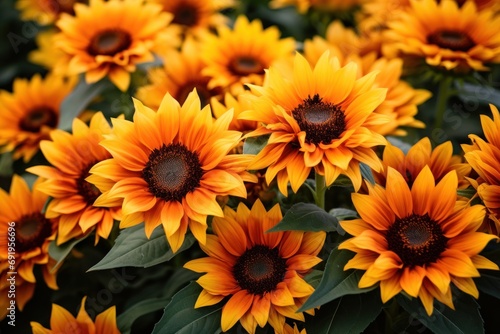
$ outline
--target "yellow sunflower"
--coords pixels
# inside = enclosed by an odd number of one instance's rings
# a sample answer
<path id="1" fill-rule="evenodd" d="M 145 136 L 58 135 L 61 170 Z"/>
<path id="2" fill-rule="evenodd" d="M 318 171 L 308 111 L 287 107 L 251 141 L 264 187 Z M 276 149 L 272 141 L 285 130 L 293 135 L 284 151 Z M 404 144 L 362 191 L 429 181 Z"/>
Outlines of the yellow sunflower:
<path id="1" fill-rule="evenodd" d="M 40 323 L 34 322 L 30 322 L 33 333 L 34 334 L 86 333 L 91 334 L 120 334 L 116 322 L 116 310 L 115 305 L 97 315 L 94 322 L 87 313 L 85 309 L 85 305 L 86 297 L 83 297 L 79 311 L 76 318 L 64 308 L 56 304 L 52 304 L 52 308 L 49 329 L 43 327 Z"/>
<path id="2" fill-rule="evenodd" d="M 291 80 L 285 80 L 286 74 L 270 68 L 265 86 L 251 86 L 252 91 L 259 96 L 249 96 L 252 100 L 253 110 L 242 112 L 239 118 L 261 122 L 261 126 L 246 136 L 270 135 L 267 145 L 255 158 L 248 168 L 257 170 L 267 167 L 266 179 L 269 184 L 277 175 L 278 189 L 286 195 L 289 180 L 294 193 L 304 183 L 312 168 L 320 175 L 324 175 L 327 186 L 331 185 L 341 173 L 350 177 L 356 191 L 361 185 L 361 176 L 359 163 L 363 162 L 375 170 L 381 170 L 382 165 L 373 148 L 378 145 L 385 145 L 386 139 L 381 135 L 372 131 L 370 127 L 388 122 L 387 116 L 372 113 L 385 99 L 387 89 L 374 87 L 376 74 L 372 72 L 358 79 L 358 67 L 354 62 L 341 67 L 337 58 L 330 58 L 327 50 L 312 69 L 305 58 L 297 53 L 294 63 Z"/>
<path id="3" fill-rule="evenodd" d="M 469 179 L 471 183 L 476 189 L 479 196 L 488 210 L 489 218 L 487 230 L 497 235 L 500 235 L 500 172 L 498 169 L 500 162 L 500 115 L 498 109 L 493 105 L 490 106 L 494 118 L 490 118 L 485 115 L 481 115 L 481 122 L 484 134 L 485 140 L 474 134 L 469 135 L 473 145 L 461 145 L 465 153 L 465 159 L 479 176 L 477 180 Z"/>
<path id="4" fill-rule="evenodd" d="M 16 0 L 16 7 L 20 12 L 20 16 L 22 20 L 30 21 L 31 20 L 35 21 L 41 25 L 48 25 L 54 23 L 59 18 L 62 13 L 66 13 L 72 15 L 74 14 L 74 5 L 77 3 L 89 3 L 85 0 Z"/>
<path id="5" fill-rule="evenodd" d="M 228 93 L 224 94 L 224 101 L 220 102 L 219 100 L 214 97 L 210 101 L 210 102 L 214 116 L 217 118 L 222 117 L 228 109 L 233 109 L 233 118 L 229 126 L 229 130 L 236 130 L 244 133 L 255 130 L 258 126 L 258 122 L 254 121 L 249 121 L 238 118 L 241 113 L 252 108 L 249 100 L 244 98 L 245 93 L 239 95 L 235 97 Z"/>
<path id="6" fill-rule="evenodd" d="M 107 238 L 113 226 L 113 222 L 120 219 L 121 201 L 116 201 L 115 207 L 107 208 L 100 208 L 93 205 L 94 202 L 101 193 L 99 187 L 103 188 L 112 181 L 105 179 L 99 180 L 93 177 L 93 181 L 98 187 L 85 180 L 89 175 L 90 168 L 95 164 L 111 157 L 108 151 L 99 144 L 103 137 L 111 132 L 111 128 L 101 112 L 93 115 L 89 126 L 77 118 L 73 122 L 73 130 L 71 134 L 61 130 L 54 130 L 51 134 L 51 141 L 41 141 L 41 149 L 45 157 L 53 167 L 49 166 L 37 166 L 28 168 L 27 171 L 45 178 L 39 185 L 39 190 L 52 197 L 44 215 L 48 218 L 59 218 L 59 225 L 57 239 L 57 243 L 61 244 L 73 238 L 77 238 L 88 232 L 91 228 L 95 228 L 95 238 L 96 244 L 100 237 Z"/>
<path id="7" fill-rule="evenodd" d="M 464 162 L 462 157 L 458 155 L 453 155 L 453 147 L 450 141 L 438 145 L 433 149 L 429 138 L 424 137 L 411 147 L 405 156 L 403 151 L 390 143 L 384 148 L 383 159 L 384 170 L 380 173 L 373 173 L 378 184 L 385 186 L 389 167 L 398 171 L 404 178 L 410 186 L 411 186 L 424 167 L 428 166 L 433 175 L 434 179 L 438 182 L 447 174 L 452 171 L 456 171 L 459 188 L 467 188 L 469 184 L 466 178 L 469 174 L 471 170 L 470 165 Z"/>
<path id="8" fill-rule="evenodd" d="M 477 299 L 479 294 L 473 278 L 481 276 L 478 269 L 486 269 L 499 270 L 497 265 L 479 254 L 489 241 L 497 237 L 477 231 L 486 215 L 483 205 L 470 206 L 467 202 L 457 200 L 457 174 L 453 171 L 448 173 L 436 184 L 430 168 L 425 165 L 410 188 L 402 175 L 394 169 L 389 168 L 385 189 L 378 185 L 374 186 L 368 184 L 369 194 L 352 193 L 353 204 L 362 219 L 341 222 L 342 227 L 354 237 L 343 242 L 338 248 L 351 250 L 357 254 L 345 265 L 344 270 L 360 269 L 365 271 L 358 284 L 361 289 L 379 284 L 381 293 L 381 298 L 384 303 L 402 291 L 413 297 L 419 297 L 428 315 L 433 313 L 434 298 L 453 309 L 451 283 L 459 289 Z"/>
<path id="9" fill-rule="evenodd" d="M 55 273 L 50 271 L 54 261 L 49 257 L 48 251 L 49 243 L 54 240 L 57 227 L 57 221 L 53 219 L 48 219 L 42 214 L 42 210 L 47 200 L 48 196 L 39 191 L 40 178 L 36 180 L 31 191 L 22 177 L 14 175 L 9 193 L 0 188 L 0 236 L 11 236 L 14 232 L 15 254 L 15 268 L 11 268 L 8 264 L 10 240 L 6 237 L 0 238 L 0 257 L 2 265 L 0 265 L 2 281 L 0 285 L 0 305 L 8 304 L 7 281 L 2 278 L 11 276 L 7 272 L 16 272 L 16 304 L 21 311 L 28 300 L 32 297 L 36 281 L 34 270 L 35 265 L 41 267 L 44 279 L 48 286 L 53 289 L 57 289 Z M 1 315 L 5 316 L 6 309 L 2 307 Z"/>
<path id="10" fill-rule="evenodd" d="M 12 93 L 5 91 L 0 91 L 0 144 L 0 153 L 13 151 L 13 158 L 18 159 L 22 157 L 26 163 L 39 151 L 39 142 L 43 139 L 47 139 L 51 130 L 57 127 L 59 120 L 61 102 L 72 90 L 76 82 L 74 79 L 65 79 L 52 73 L 43 78 L 36 73 L 30 80 L 19 78 L 15 79 Z"/>
<path id="11" fill-rule="evenodd" d="M 438 4 L 435 0 L 410 0 L 411 6 L 406 12 L 401 12 L 395 20 L 388 22 L 388 29 L 385 36 L 393 47 L 403 55 L 415 58 L 424 58 L 426 63 L 430 65 L 460 72 L 466 72 L 470 70 L 487 70 L 486 63 L 498 63 L 500 59 L 500 16 L 496 15 L 491 9 L 478 10 L 475 3 L 471 1 L 467 2 L 460 8 L 455 1 L 447 0 L 442 1 Z"/>
<path id="12" fill-rule="evenodd" d="M 237 3 L 233 0 L 148 0 L 148 2 L 153 2 L 162 5 L 163 10 L 173 15 L 172 24 L 179 25 L 186 35 L 200 36 L 200 34 L 206 33 L 211 29 L 221 25 L 227 24 L 228 18 L 220 13 L 221 10 L 236 6 L 234 5 Z"/>
<path id="13" fill-rule="evenodd" d="M 208 273 L 196 280 L 204 289 L 195 303 L 195 308 L 216 304 L 226 297 L 231 296 L 222 308 L 221 329 L 226 332 L 238 322 L 250 333 L 255 333 L 257 325 L 264 327 L 268 322 L 278 333 L 282 332 L 286 317 L 304 322 L 303 312 L 295 312 L 315 290 L 303 278 L 321 259 L 316 256 L 321 250 L 325 240 L 326 232 L 316 232 L 290 231 L 265 233 L 282 219 L 280 208 L 276 204 L 268 213 L 258 199 L 250 210 L 241 202 L 235 211 L 225 206 L 223 218 L 214 217 L 213 224 L 214 235 L 208 235 L 206 244 L 201 246 L 203 251 L 210 257 L 194 259 L 183 266 L 198 273 Z"/>
<path id="14" fill-rule="evenodd" d="M 236 20 L 232 30 L 226 26 L 221 26 L 217 28 L 218 35 L 209 34 L 204 37 L 201 53 L 202 58 L 206 64 L 203 74 L 210 77 L 209 88 L 220 87 L 236 95 L 244 91 L 244 84 L 262 84 L 264 77 L 264 70 L 276 62 L 289 60 L 293 55 L 295 44 L 293 38 L 280 39 L 280 32 L 277 27 L 270 27 L 264 30 L 260 20 L 249 21 L 245 16 L 239 16 Z"/>
<path id="15" fill-rule="evenodd" d="M 55 29 L 50 29 L 39 32 L 36 37 L 36 43 L 38 48 L 32 51 L 28 54 L 28 58 L 30 62 L 40 65 L 50 70 L 54 68 L 59 60 L 67 56 L 66 54 L 59 49 L 54 48 L 54 42 L 53 38 L 59 32 Z"/>
<path id="16" fill-rule="evenodd" d="M 75 4 L 75 17 L 64 13 L 55 25 L 62 31 L 54 37 L 54 45 L 63 51 L 67 56 L 60 59 L 54 70 L 61 74 L 67 74 L 72 75 L 85 73 L 85 79 L 87 83 L 94 83 L 107 76 L 118 88 L 124 91 L 130 86 L 130 72 L 135 72 L 137 64 L 155 60 L 152 51 L 162 34 L 170 34 L 166 27 L 172 18 L 171 14 L 161 12 L 161 6 L 153 4 L 146 4 L 141 0 L 90 0 L 90 5 Z M 176 45 L 177 35 L 171 34 L 172 45 Z M 161 45 L 165 48 L 169 46 Z"/>
<path id="17" fill-rule="evenodd" d="M 188 226 L 200 243 L 205 243 L 207 225 L 206 220 L 208 215 L 222 216 L 223 212 L 216 200 L 217 195 L 246 197 L 244 181 L 254 180 L 253 176 L 245 171 L 252 156 L 227 154 L 240 142 L 241 132 L 227 130 L 232 118 L 232 112 L 228 112 L 222 117 L 213 121 L 209 105 L 200 109 L 200 100 L 194 90 L 187 98 L 182 107 L 167 93 L 157 112 L 145 107 L 139 100 L 134 100 L 135 110 L 133 122 L 113 118 L 113 132 L 100 144 L 111 153 L 112 158 L 98 163 L 90 170 L 91 174 L 113 180 L 114 184 L 110 190 L 103 193 L 93 205 L 108 207 L 114 206 L 117 199 L 123 199 L 121 229 L 145 222 L 145 232 L 148 238 L 157 226 L 162 225 L 171 248 L 175 251 L 182 245 Z"/>
<path id="18" fill-rule="evenodd" d="M 150 108 L 157 109 L 161 103 L 164 96 L 167 92 L 180 103 L 184 103 L 189 93 L 195 88 L 201 100 L 202 107 L 208 104 L 211 98 L 219 96 L 222 92 L 221 88 L 209 88 L 208 85 L 210 78 L 202 73 L 205 65 L 201 58 L 200 43 L 196 42 L 193 38 L 187 38 L 183 43 L 181 51 L 171 50 L 160 55 L 163 59 L 163 67 L 157 68 L 150 68 L 147 73 L 150 84 L 140 87 L 136 94 L 137 98 Z"/>
<path id="19" fill-rule="evenodd" d="M 269 4 L 270 8 L 279 8 L 289 6 L 295 6 L 300 13 L 306 13 L 310 9 L 322 11 L 345 11 L 353 9 L 357 6 L 363 3 L 366 0 L 271 0 Z"/>

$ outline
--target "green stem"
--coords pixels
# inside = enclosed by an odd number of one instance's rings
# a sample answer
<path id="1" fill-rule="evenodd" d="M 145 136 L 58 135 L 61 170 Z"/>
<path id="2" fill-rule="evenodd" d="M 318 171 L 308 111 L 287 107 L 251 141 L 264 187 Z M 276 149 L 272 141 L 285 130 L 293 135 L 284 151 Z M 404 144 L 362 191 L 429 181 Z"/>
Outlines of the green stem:
<path id="1" fill-rule="evenodd" d="M 443 120 L 445 111 L 446 111 L 448 99 L 452 94 L 451 84 L 453 79 L 450 77 L 445 77 L 440 82 L 438 87 L 435 118 L 434 123 L 434 129 L 442 128 Z"/>
<path id="2" fill-rule="evenodd" d="M 322 209 L 325 209 L 325 194 L 327 187 L 326 188 L 325 178 L 323 175 L 319 175 L 317 172 L 315 175 L 316 189 L 315 194 L 316 192 L 315 201 L 316 205 Z"/>

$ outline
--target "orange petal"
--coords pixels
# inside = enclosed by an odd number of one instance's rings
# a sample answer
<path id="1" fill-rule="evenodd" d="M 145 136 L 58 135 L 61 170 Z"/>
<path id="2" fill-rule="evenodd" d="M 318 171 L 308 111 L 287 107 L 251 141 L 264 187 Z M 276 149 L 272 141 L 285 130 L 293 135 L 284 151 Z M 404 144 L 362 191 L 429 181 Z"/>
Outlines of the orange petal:
<path id="1" fill-rule="evenodd" d="M 245 290 L 241 290 L 232 296 L 224 306 L 222 310 L 221 325 L 222 331 L 226 331 L 233 327 L 236 322 L 249 310 L 253 302 L 254 297 Z"/>

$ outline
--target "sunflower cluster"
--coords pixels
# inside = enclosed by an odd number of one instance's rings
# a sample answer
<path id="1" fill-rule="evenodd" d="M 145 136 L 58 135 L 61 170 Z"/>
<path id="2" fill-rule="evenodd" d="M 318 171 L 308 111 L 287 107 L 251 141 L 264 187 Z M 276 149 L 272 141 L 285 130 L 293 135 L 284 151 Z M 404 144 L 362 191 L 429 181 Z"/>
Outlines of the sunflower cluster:
<path id="1" fill-rule="evenodd" d="M 6 69 L 0 96 L 0 305 L 1 331 L 15 325 L 24 333 L 176 333 L 180 332 L 237 333 L 423 332 L 472 332 L 494 328 L 500 290 L 500 119 L 497 83 L 500 78 L 500 7 L 498 1 L 412 0 L 318 0 L 9 0 L 19 23 L 37 28 L 23 54 L 23 64 Z M 7 35 L 17 54 L 25 43 L 20 35 Z"/>

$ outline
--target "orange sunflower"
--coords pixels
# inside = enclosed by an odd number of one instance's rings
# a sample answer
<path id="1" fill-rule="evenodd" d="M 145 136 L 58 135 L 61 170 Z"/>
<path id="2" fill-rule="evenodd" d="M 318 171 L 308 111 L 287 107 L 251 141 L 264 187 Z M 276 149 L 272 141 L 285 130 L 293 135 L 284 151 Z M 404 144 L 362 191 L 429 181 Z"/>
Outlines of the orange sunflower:
<path id="1" fill-rule="evenodd" d="M 388 172 L 390 167 L 398 171 L 404 178 L 411 187 L 416 178 L 425 166 L 428 166 L 431 171 L 437 183 L 447 174 L 452 171 L 456 171 L 459 188 L 467 188 L 469 184 L 466 178 L 469 174 L 471 170 L 470 165 L 464 162 L 461 156 L 457 155 L 453 155 L 453 147 L 450 141 L 440 144 L 433 149 L 429 138 L 424 137 L 411 147 L 406 154 L 399 148 L 389 143 L 385 146 L 382 161 L 384 168 L 383 172 L 374 174 L 377 183 L 385 187 Z"/>
<path id="2" fill-rule="evenodd" d="M 477 231 L 486 215 L 483 205 L 469 206 L 469 202 L 457 201 L 457 174 L 453 171 L 448 173 L 436 184 L 430 168 L 425 165 L 410 188 L 402 175 L 393 168 L 389 168 L 385 189 L 378 185 L 367 184 L 370 194 L 352 194 L 353 203 L 361 219 L 340 222 L 342 227 L 354 237 L 343 242 L 338 248 L 351 250 L 357 254 L 346 265 L 343 270 L 360 269 L 365 271 L 358 284 L 360 288 L 370 287 L 379 283 L 382 302 L 386 302 L 401 291 L 420 299 L 428 315 L 433 313 L 434 298 L 453 309 L 451 283 L 459 289 L 477 299 L 479 294 L 473 278 L 481 276 L 478 269 L 486 269 L 499 270 L 497 265 L 479 254 L 489 241 L 497 237 Z"/>
<path id="3" fill-rule="evenodd" d="M 166 29 L 172 18 L 171 14 L 161 12 L 161 6 L 153 4 L 146 4 L 141 0 L 90 0 L 90 5 L 75 4 L 75 17 L 64 13 L 55 25 L 62 31 L 54 37 L 54 45 L 64 52 L 66 56 L 61 58 L 54 69 L 57 73 L 73 75 L 85 72 L 85 79 L 87 83 L 94 83 L 107 76 L 118 88 L 124 91 L 130 86 L 130 73 L 136 71 L 136 64 L 154 61 L 152 50 L 164 33 L 170 36 L 162 40 L 172 40 L 172 45 L 162 45 L 163 48 L 178 45 L 178 36 Z"/>
<path id="4" fill-rule="evenodd" d="M 481 115 L 481 123 L 486 140 L 485 140 L 474 134 L 469 135 L 473 145 L 461 145 L 465 153 L 465 159 L 479 176 L 477 180 L 469 179 L 471 183 L 476 189 L 479 196 L 488 210 L 489 225 L 487 229 L 496 235 L 500 235 L 500 172 L 498 169 L 500 162 L 500 115 L 498 109 L 493 105 L 490 106 L 494 118 L 490 118 L 485 115 Z"/>
<path id="5" fill-rule="evenodd" d="M 16 279 L 16 305 L 22 311 L 26 303 L 32 297 L 36 281 L 34 273 L 35 264 L 41 267 L 44 279 L 48 286 L 53 289 L 57 289 L 55 273 L 50 271 L 54 261 L 49 257 L 48 251 L 49 243 L 54 240 L 57 227 L 57 221 L 53 219 L 48 219 L 42 214 L 42 210 L 47 200 L 48 196 L 39 191 L 40 178 L 36 180 L 31 191 L 22 177 L 14 175 L 9 193 L 0 188 L 0 235 L 7 236 L 14 229 L 15 239 L 15 268 L 8 267 L 9 241 L 7 237 L 1 237 L 0 242 L 1 276 L 0 292 L 0 303 L 2 307 L 1 316 L 5 316 L 7 310 L 3 306 L 9 304 L 8 295 L 6 291 L 8 282 L 4 278 L 9 277 L 8 272 L 17 272 Z"/>
<path id="6" fill-rule="evenodd" d="M 269 184 L 277 175 L 278 189 L 286 195 L 289 180 L 294 193 L 305 182 L 312 168 L 320 175 L 324 175 L 327 186 L 331 185 L 341 173 L 350 177 L 356 191 L 361 185 L 360 161 L 377 171 L 381 170 L 382 165 L 373 148 L 378 145 L 385 145 L 386 139 L 381 135 L 372 131 L 371 127 L 388 122 L 387 116 L 372 113 L 385 99 L 387 89 L 374 87 L 376 74 L 372 72 L 358 79 L 358 67 L 354 62 L 341 67 L 337 58 L 330 58 L 327 50 L 312 69 L 304 57 L 297 53 L 290 81 L 286 80 L 287 74 L 271 68 L 268 73 L 265 87 L 251 86 L 252 91 L 259 96 L 251 96 L 254 109 L 240 114 L 240 118 L 261 122 L 261 126 L 246 136 L 270 135 L 267 145 L 255 158 L 248 168 L 257 170 L 267 167 L 266 179 Z"/>
<path id="7" fill-rule="evenodd" d="M 0 144 L 0 153 L 13 151 L 13 159 L 23 158 L 24 162 L 28 162 L 39 150 L 39 142 L 43 139 L 47 139 L 51 130 L 58 127 L 61 102 L 72 90 L 76 82 L 74 79 L 67 79 L 51 74 L 43 78 L 36 73 L 30 80 L 19 78 L 15 79 L 12 93 L 5 91 L 0 91 Z"/>
<path id="8" fill-rule="evenodd" d="M 120 334 L 116 322 L 116 309 L 114 305 L 96 316 L 94 323 L 85 310 L 85 305 L 86 297 L 84 297 L 81 303 L 80 309 L 76 318 L 72 314 L 62 307 L 56 304 L 52 304 L 52 309 L 50 321 L 50 329 L 44 328 L 40 323 L 34 322 L 30 322 L 33 334 L 48 334 L 71 333 L 105 334 Z"/>
<path id="9" fill-rule="evenodd" d="M 188 227 L 201 244 L 205 244 L 208 215 L 222 216 L 223 212 L 216 200 L 217 195 L 246 197 L 244 181 L 253 181 L 254 177 L 245 170 L 252 156 L 227 154 L 240 142 L 241 132 L 227 130 L 232 118 L 232 112 L 228 112 L 222 117 L 213 121 L 209 105 L 201 109 L 198 95 L 193 90 L 182 106 L 167 93 L 157 112 L 145 107 L 139 100 L 134 100 L 135 110 L 133 122 L 121 119 L 113 119 L 113 132 L 99 143 L 111 153 L 112 158 L 98 163 L 91 169 L 90 173 L 113 181 L 113 187 L 101 195 L 94 204 L 95 206 L 113 207 L 118 199 L 123 199 L 121 229 L 145 222 L 145 232 L 148 238 L 157 226 L 162 225 L 171 248 L 175 251 L 182 245 Z"/>
<path id="10" fill-rule="evenodd" d="M 74 5 L 77 3 L 86 3 L 89 1 L 83 0 L 17 0 L 16 7 L 20 12 L 20 16 L 22 20 L 28 21 L 32 20 L 35 21 L 41 25 L 48 25 L 54 23 L 59 18 L 62 13 L 66 13 L 72 15 L 74 14 Z"/>
<path id="11" fill-rule="evenodd" d="M 221 26 L 217 28 L 218 35 L 210 34 L 206 35 L 203 41 L 203 46 L 201 50 L 201 55 L 206 64 L 203 74 L 210 77 L 209 88 L 220 87 L 236 95 L 242 92 L 245 84 L 263 84 L 264 70 L 273 64 L 291 59 L 295 48 L 295 43 L 293 38 L 280 39 L 280 30 L 276 27 L 270 27 L 264 30 L 260 20 L 249 21 L 245 16 L 239 16 L 236 20 L 232 30 L 226 26 Z"/>
<path id="12" fill-rule="evenodd" d="M 493 10 L 489 9 L 478 10 L 474 1 L 468 1 L 460 8 L 455 1 L 447 0 L 442 1 L 438 4 L 435 0 L 410 0 L 411 6 L 406 12 L 401 12 L 395 20 L 388 22 L 388 29 L 385 36 L 393 47 L 403 55 L 416 58 L 424 58 L 427 64 L 438 67 L 461 72 L 472 70 L 487 70 L 486 63 L 498 63 L 500 59 L 500 16 L 496 15 Z"/>
<path id="13" fill-rule="evenodd" d="M 211 98 L 219 96 L 222 91 L 220 88 L 208 88 L 210 77 L 202 74 L 205 64 L 201 59 L 200 44 L 193 39 L 188 37 L 183 43 L 181 51 L 171 50 L 160 55 L 163 59 L 163 67 L 149 69 L 147 73 L 150 84 L 140 87 L 136 94 L 137 98 L 150 108 L 157 109 L 161 103 L 164 96 L 167 92 L 175 98 L 179 103 L 183 104 L 190 92 L 195 88 L 201 100 L 202 107 L 208 104 Z"/>
<path id="14" fill-rule="evenodd" d="M 210 256 L 190 261 L 183 266 L 198 273 L 208 273 L 196 280 L 204 289 L 195 303 L 195 308 L 213 305 L 230 296 L 222 308 L 221 331 L 227 331 L 238 322 L 250 333 L 255 333 L 257 325 L 264 327 L 268 322 L 278 334 L 283 331 L 285 317 L 304 322 L 303 312 L 296 312 L 314 290 L 302 277 L 322 260 L 316 256 L 322 248 L 325 240 L 326 232 L 316 232 L 290 231 L 265 233 L 282 219 L 280 208 L 276 204 L 268 213 L 258 199 L 250 210 L 241 202 L 235 211 L 225 206 L 223 218 L 214 217 L 213 222 L 214 235 L 208 235 L 206 244 L 201 246 L 203 251 Z"/>
<path id="15" fill-rule="evenodd" d="M 111 128 L 101 112 L 93 115 L 89 127 L 79 119 L 74 119 L 72 134 L 59 130 L 54 130 L 51 134 L 52 141 L 43 141 L 40 146 L 45 157 L 53 167 L 49 166 L 38 166 L 27 168 L 28 172 L 38 175 L 45 179 L 39 184 L 39 190 L 52 197 L 44 215 L 48 218 L 59 218 L 59 225 L 57 239 L 57 244 L 61 244 L 73 238 L 77 238 L 88 232 L 92 228 L 96 228 L 95 240 L 97 244 L 99 237 L 107 238 L 112 228 L 114 220 L 120 220 L 121 201 L 117 200 L 114 207 L 106 208 L 100 208 L 93 205 L 94 202 L 101 193 L 100 188 L 105 188 L 112 181 L 105 179 L 99 180 L 93 177 L 94 184 L 89 183 L 86 179 L 89 175 L 90 168 L 95 164 L 111 157 L 108 151 L 98 144 L 105 136 L 111 132 Z"/>

